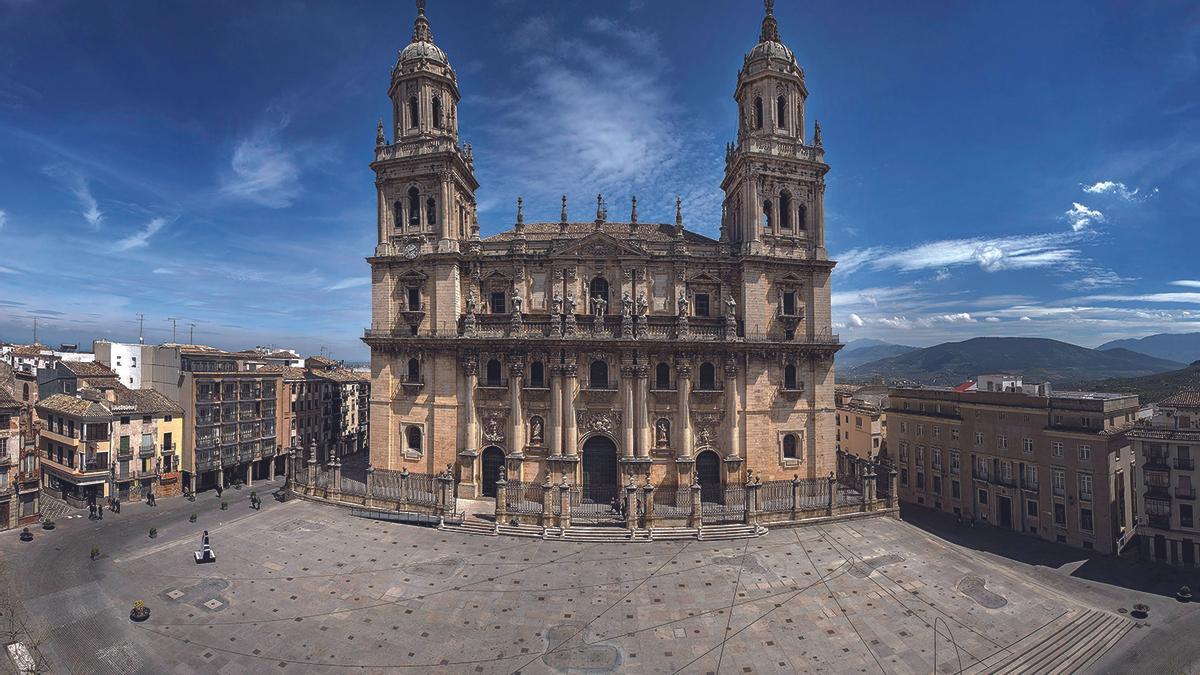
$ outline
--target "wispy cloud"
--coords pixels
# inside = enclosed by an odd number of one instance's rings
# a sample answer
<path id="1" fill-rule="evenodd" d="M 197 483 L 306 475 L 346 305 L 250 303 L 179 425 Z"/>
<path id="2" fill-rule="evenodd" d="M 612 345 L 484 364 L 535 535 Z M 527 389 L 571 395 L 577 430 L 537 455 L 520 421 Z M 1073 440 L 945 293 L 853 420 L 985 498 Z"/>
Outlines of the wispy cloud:
<path id="1" fill-rule="evenodd" d="M 974 265 L 987 272 L 1061 266 L 1065 263 L 1080 260 L 1079 250 L 1073 246 L 1081 241 L 1081 234 L 1073 232 L 982 238 L 953 239 L 933 241 L 906 248 L 870 247 L 850 250 L 836 256 L 839 265 L 834 269 L 846 275 L 860 268 L 879 270 L 891 269 L 906 272 L 935 269 L 941 272 L 955 266 Z"/>
<path id="2" fill-rule="evenodd" d="M 1094 223 L 1101 223 L 1105 222 L 1105 217 L 1103 213 L 1098 210 L 1090 208 L 1078 202 L 1073 202 L 1072 207 L 1064 215 L 1071 226 L 1073 231 L 1080 232 L 1088 228 L 1088 226 Z"/>
<path id="3" fill-rule="evenodd" d="M 168 222 L 165 218 L 158 217 L 153 219 L 141 230 L 133 234 L 118 241 L 114 246 L 115 251 L 126 251 L 134 249 L 146 247 L 148 245 L 150 238 L 160 231 Z"/>
<path id="4" fill-rule="evenodd" d="M 328 286 L 323 289 L 326 291 L 332 291 L 341 290 L 368 285 L 371 281 L 370 277 L 361 277 L 355 277 L 347 278 Z"/>
<path id="5" fill-rule="evenodd" d="M 1116 294 L 1103 294 L 1089 296 L 1085 299 L 1099 301 L 1134 302 L 1160 302 L 1169 303 L 1200 304 L 1200 292 L 1161 292 L 1155 293 L 1122 295 Z"/>
<path id="6" fill-rule="evenodd" d="M 94 228 L 98 228 L 105 218 L 91 191 L 88 178 L 75 169 L 64 165 L 59 164 L 45 167 L 43 170 L 45 174 L 61 182 L 76 198 L 82 208 L 81 214 L 88 223 Z"/>
<path id="7" fill-rule="evenodd" d="M 222 192 L 237 197 L 271 208 L 284 208 L 290 206 L 300 193 L 300 168 L 292 152 L 280 142 L 279 135 L 289 124 L 290 118 L 284 114 L 273 124 L 261 124 L 250 135 L 240 139 L 234 149 L 229 168 L 222 178 Z"/>
<path id="8" fill-rule="evenodd" d="M 1140 194 L 1140 188 L 1129 189 L 1125 183 L 1116 181 L 1107 180 L 1097 182 L 1090 185 L 1085 184 L 1081 186 L 1085 193 L 1094 194 L 1103 194 L 1112 195 L 1128 202 L 1143 201 L 1149 196 L 1158 192 L 1157 188 L 1152 189 L 1148 194 Z"/>
<path id="9" fill-rule="evenodd" d="M 8 215 L 6 211 L 0 208 L 0 230 L 2 230 L 7 223 Z"/>
<path id="10" fill-rule="evenodd" d="M 1176 280 L 1169 283 L 1172 285 L 1193 288 L 1200 288 L 1200 280 Z"/>

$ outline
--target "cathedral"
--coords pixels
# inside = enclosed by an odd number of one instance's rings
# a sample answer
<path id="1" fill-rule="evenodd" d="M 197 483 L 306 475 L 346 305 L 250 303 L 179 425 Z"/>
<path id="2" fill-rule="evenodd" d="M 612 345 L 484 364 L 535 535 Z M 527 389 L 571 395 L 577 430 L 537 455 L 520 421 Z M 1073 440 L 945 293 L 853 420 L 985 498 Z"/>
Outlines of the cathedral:
<path id="1" fill-rule="evenodd" d="M 379 241 L 372 257 L 372 324 L 363 337 L 372 353 L 370 460 L 375 469 L 429 473 L 451 470 L 462 498 L 495 496 L 497 481 L 562 481 L 581 488 L 586 501 L 606 504 L 630 481 L 667 490 L 699 484 L 707 492 L 756 480 L 827 477 L 835 468 L 834 355 L 840 345 L 830 326 L 830 261 L 824 244 L 824 154 L 819 124 L 806 125 L 804 72 L 781 38 L 770 0 L 757 42 L 744 57 L 733 94 L 738 111 L 736 141 L 726 146 L 723 213 L 716 240 L 688 228 L 678 199 L 673 223 L 641 222 L 634 197 L 627 221 L 610 220 L 605 200 L 598 195 L 594 218 L 570 218 L 565 195 L 559 222 L 525 222 L 518 198 L 514 225 L 494 235 L 480 236 L 472 148 L 459 142 L 458 111 L 461 95 L 448 55 L 435 44 L 423 2 L 419 2 L 411 43 L 400 52 L 390 78 L 391 121 L 378 126 L 375 157 Z"/>

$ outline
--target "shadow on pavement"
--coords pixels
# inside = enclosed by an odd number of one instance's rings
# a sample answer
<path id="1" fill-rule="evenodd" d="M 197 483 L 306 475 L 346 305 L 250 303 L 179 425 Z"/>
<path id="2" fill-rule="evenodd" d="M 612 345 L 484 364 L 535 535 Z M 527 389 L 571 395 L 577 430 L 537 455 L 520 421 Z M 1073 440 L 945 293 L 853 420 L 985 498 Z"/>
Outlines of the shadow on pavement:
<path id="1" fill-rule="evenodd" d="M 1074 578 L 1106 584 L 1144 593 L 1173 597 L 1182 584 L 1197 588 L 1200 578 L 1195 572 L 1138 559 L 1134 557 L 1116 557 L 1083 550 L 1002 529 L 977 521 L 974 527 L 958 522 L 952 515 L 916 505 L 901 503 L 901 519 L 937 537 L 966 548 L 986 552 L 1025 564 L 1056 569 L 1077 565 L 1068 575 Z"/>

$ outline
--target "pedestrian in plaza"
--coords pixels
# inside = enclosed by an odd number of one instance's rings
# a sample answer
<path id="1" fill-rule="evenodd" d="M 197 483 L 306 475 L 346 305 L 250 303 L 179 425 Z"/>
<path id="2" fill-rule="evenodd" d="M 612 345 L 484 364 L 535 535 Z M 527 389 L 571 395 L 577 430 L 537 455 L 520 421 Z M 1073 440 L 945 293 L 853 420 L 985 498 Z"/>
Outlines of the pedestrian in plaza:
<path id="1" fill-rule="evenodd" d="M 156 506 L 156 498 L 154 493 L 152 490 L 148 493 L 147 500 L 148 505 L 152 507 Z"/>

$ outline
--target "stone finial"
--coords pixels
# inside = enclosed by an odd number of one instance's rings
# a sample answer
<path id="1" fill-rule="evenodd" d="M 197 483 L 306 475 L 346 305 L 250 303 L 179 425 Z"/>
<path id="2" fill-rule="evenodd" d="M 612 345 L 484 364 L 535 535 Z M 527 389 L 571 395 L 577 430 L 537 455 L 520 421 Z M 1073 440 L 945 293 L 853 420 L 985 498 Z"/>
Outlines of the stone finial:
<path id="1" fill-rule="evenodd" d="M 774 0 L 764 0 L 765 10 L 765 15 L 762 24 L 760 34 L 760 42 L 766 42 L 768 41 L 779 42 L 780 38 L 778 30 L 778 25 L 773 13 Z"/>
<path id="2" fill-rule="evenodd" d="M 636 225 L 638 221 L 637 214 L 637 200 L 636 196 L 633 196 L 631 201 L 632 203 L 631 210 L 631 214 L 630 218 L 631 224 Z"/>
<path id="3" fill-rule="evenodd" d="M 385 145 L 385 137 L 384 135 L 382 118 L 379 118 L 377 126 L 377 137 L 376 139 L 377 147 Z"/>
<path id="4" fill-rule="evenodd" d="M 416 0 L 416 4 L 418 15 L 414 23 L 413 35 L 412 42 L 433 42 L 430 26 L 425 14 L 426 0 Z"/>
<path id="5" fill-rule="evenodd" d="M 813 143 L 814 147 L 822 147 L 823 142 L 821 128 L 818 120 L 814 124 L 814 134 Z"/>
<path id="6" fill-rule="evenodd" d="M 521 196 L 518 196 L 517 201 L 517 210 L 516 223 L 518 227 L 523 226 L 523 200 Z"/>
<path id="7" fill-rule="evenodd" d="M 565 227 L 567 223 L 567 196 L 563 193 L 561 200 L 561 205 L 560 224 Z"/>

